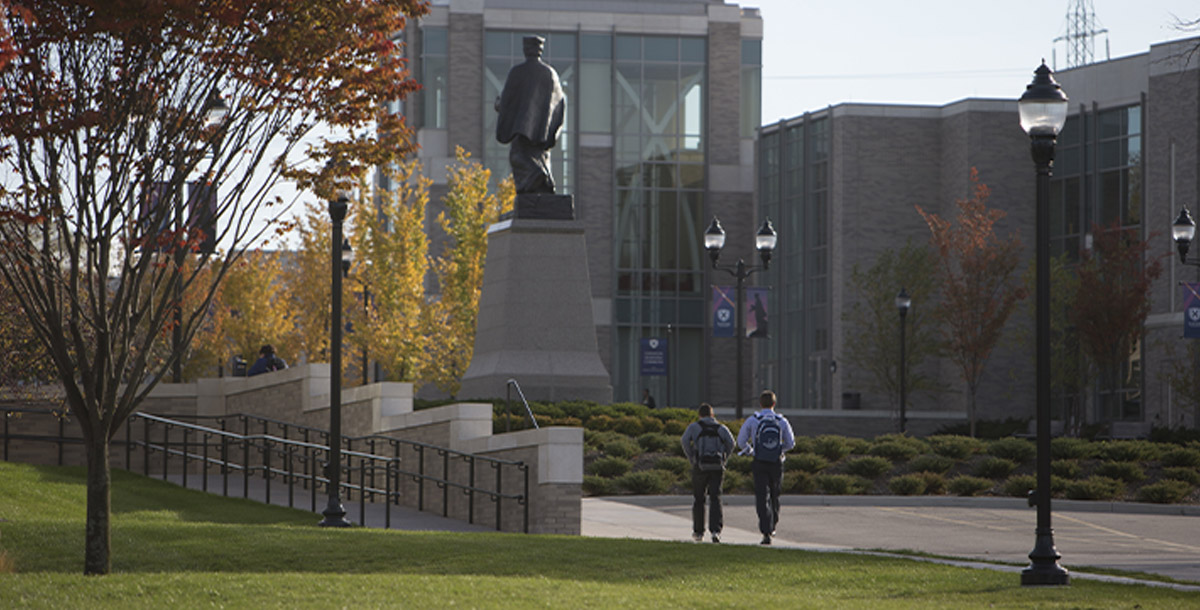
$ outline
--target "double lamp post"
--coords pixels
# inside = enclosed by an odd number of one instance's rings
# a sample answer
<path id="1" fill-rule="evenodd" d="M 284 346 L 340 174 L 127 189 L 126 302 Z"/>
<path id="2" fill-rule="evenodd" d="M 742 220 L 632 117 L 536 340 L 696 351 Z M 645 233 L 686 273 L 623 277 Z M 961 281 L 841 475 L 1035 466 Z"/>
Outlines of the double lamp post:
<path id="1" fill-rule="evenodd" d="M 769 219 L 765 220 L 756 235 L 756 248 L 762 262 L 761 266 L 755 265 L 746 265 L 743 259 L 739 258 L 736 264 L 723 266 L 717 264 L 725 242 L 725 233 L 715 215 L 704 235 L 704 243 L 712 262 L 712 269 L 726 271 L 736 279 L 736 366 L 736 391 L 735 406 L 737 419 L 743 419 L 743 403 L 745 398 L 743 382 L 743 344 L 745 337 L 745 292 L 744 283 L 755 271 L 768 269 L 772 253 L 776 245 L 777 235 Z"/>

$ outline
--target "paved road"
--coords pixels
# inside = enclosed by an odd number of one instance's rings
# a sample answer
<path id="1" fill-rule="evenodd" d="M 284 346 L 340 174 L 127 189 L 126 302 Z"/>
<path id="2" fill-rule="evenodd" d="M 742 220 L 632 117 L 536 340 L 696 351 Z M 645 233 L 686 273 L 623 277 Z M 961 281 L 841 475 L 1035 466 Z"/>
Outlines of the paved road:
<path id="1" fill-rule="evenodd" d="M 1002 498 L 784 496 L 777 536 L 778 544 L 803 548 L 912 550 L 955 557 L 1028 564 L 1027 556 L 1033 546 L 1037 513 L 1022 500 Z M 1093 566 L 1159 574 L 1200 584 L 1200 507 L 1154 506 L 1114 503 L 1060 502 L 1055 502 L 1052 521 L 1057 549 L 1066 568 Z M 625 535 L 649 538 L 691 540 L 691 498 L 679 496 L 610 497 L 599 501 L 624 506 L 607 519 L 596 499 L 584 499 L 584 535 L 616 534 L 605 521 L 632 520 L 634 509 L 650 509 L 666 518 L 655 519 L 642 512 L 643 527 Z M 726 539 L 731 542 L 758 543 L 759 537 L 752 495 L 726 496 Z M 656 527 L 670 530 L 657 534 L 650 530 Z"/>

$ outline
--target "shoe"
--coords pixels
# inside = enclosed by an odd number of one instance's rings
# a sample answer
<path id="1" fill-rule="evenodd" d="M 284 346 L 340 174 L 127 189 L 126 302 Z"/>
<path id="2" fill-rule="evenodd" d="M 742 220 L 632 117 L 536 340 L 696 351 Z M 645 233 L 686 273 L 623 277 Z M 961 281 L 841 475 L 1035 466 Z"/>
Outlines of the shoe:
<path id="1" fill-rule="evenodd" d="M 770 534 L 765 534 L 763 537 L 762 541 L 759 543 L 762 545 L 771 545 L 772 543 L 772 538 Z"/>
<path id="2" fill-rule="evenodd" d="M 718 533 L 713 533 L 712 536 L 712 542 L 715 543 L 720 543 L 720 534 Z"/>
<path id="3" fill-rule="evenodd" d="M 701 542 L 703 539 L 703 533 L 693 533 L 692 538 L 695 542 Z"/>

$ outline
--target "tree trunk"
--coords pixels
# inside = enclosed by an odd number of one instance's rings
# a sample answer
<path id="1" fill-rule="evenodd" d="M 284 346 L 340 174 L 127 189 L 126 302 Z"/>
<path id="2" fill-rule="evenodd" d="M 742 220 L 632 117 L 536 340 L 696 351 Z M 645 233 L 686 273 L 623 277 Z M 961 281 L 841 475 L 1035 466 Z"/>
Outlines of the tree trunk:
<path id="1" fill-rule="evenodd" d="M 85 555 L 85 575 L 101 575 L 110 573 L 111 537 L 111 475 L 109 459 L 109 440 L 106 434 L 100 433 L 85 440 L 87 456 L 87 505 Z"/>

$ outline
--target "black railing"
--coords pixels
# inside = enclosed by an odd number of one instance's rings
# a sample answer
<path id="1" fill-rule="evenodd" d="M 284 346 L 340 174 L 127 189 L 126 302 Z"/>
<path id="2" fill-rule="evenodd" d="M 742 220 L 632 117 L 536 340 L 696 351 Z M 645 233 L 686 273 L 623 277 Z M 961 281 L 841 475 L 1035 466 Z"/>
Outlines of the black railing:
<path id="1" fill-rule="evenodd" d="M 82 437 L 67 437 L 66 424 L 69 418 L 69 411 L 65 409 L 55 409 L 2 406 L 0 410 L 0 414 L 3 418 L 3 439 L 2 448 L 4 461 L 10 461 L 10 449 L 13 441 L 51 442 L 57 445 L 57 465 L 64 465 L 64 449 L 66 445 L 82 445 Z M 39 434 L 13 433 L 11 429 L 13 420 L 22 418 L 27 415 L 34 416 L 48 416 L 56 419 L 57 434 Z"/>
<path id="2" fill-rule="evenodd" d="M 214 471 L 221 476 L 222 494 L 229 496 L 229 474 L 241 475 L 242 497 L 248 497 L 251 477 L 263 477 L 266 501 L 271 503 L 272 481 L 279 480 L 287 486 L 288 506 L 293 507 L 296 485 L 309 491 L 310 510 L 316 512 L 316 489 L 328 485 L 328 432 L 319 429 L 251 415 L 177 417 L 173 419 L 147 414 L 134 414 L 126 426 L 125 462 L 133 468 L 135 451 L 140 449 L 143 474 L 150 476 L 152 463 L 161 460 L 161 476 L 165 479 L 174 469 L 187 487 L 190 469 L 199 468 L 203 490 L 208 491 L 209 475 Z M 341 492 L 346 501 L 359 500 L 360 524 L 365 519 L 366 503 L 381 500 L 385 503 L 385 527 L 391 527 L 391 506 L 400 504 L 405 491 L 400 488 L 404 479 L 416 484 L 416 509 L 426 511 L 426 486 L 441 490 L 442 516 L 450 517 L 451 489 L 459 490 L 467 499 L 467 522 L 475 524 L 477 495 L 495 503 L 495 529 L 502 530 L 504 502 L 516 502 L 522 509 L 522 531 L 529 532 L 529 466 L 524 463 L 461 452 L 429 444 L 379 435 L 343 438 Z M 476 476 L 479 463 L 485 464 L 495 472 L 494 488 L 479 486 Z M 504 470 L 516 471 L 520 493 L 504 493 Z M 466 464 L 466 481 L 456 480 L 450 467 L 455 460 Z M 405 451 L 416 457 L 416 468 L 406 467 Z M 141 424 L 140 434 L 133 432 L 135 421 Z M 440 464 L 431 464 L 426 456 L 435 456 Z M 198 422 L 212 422 L 211 428 Z"/>

